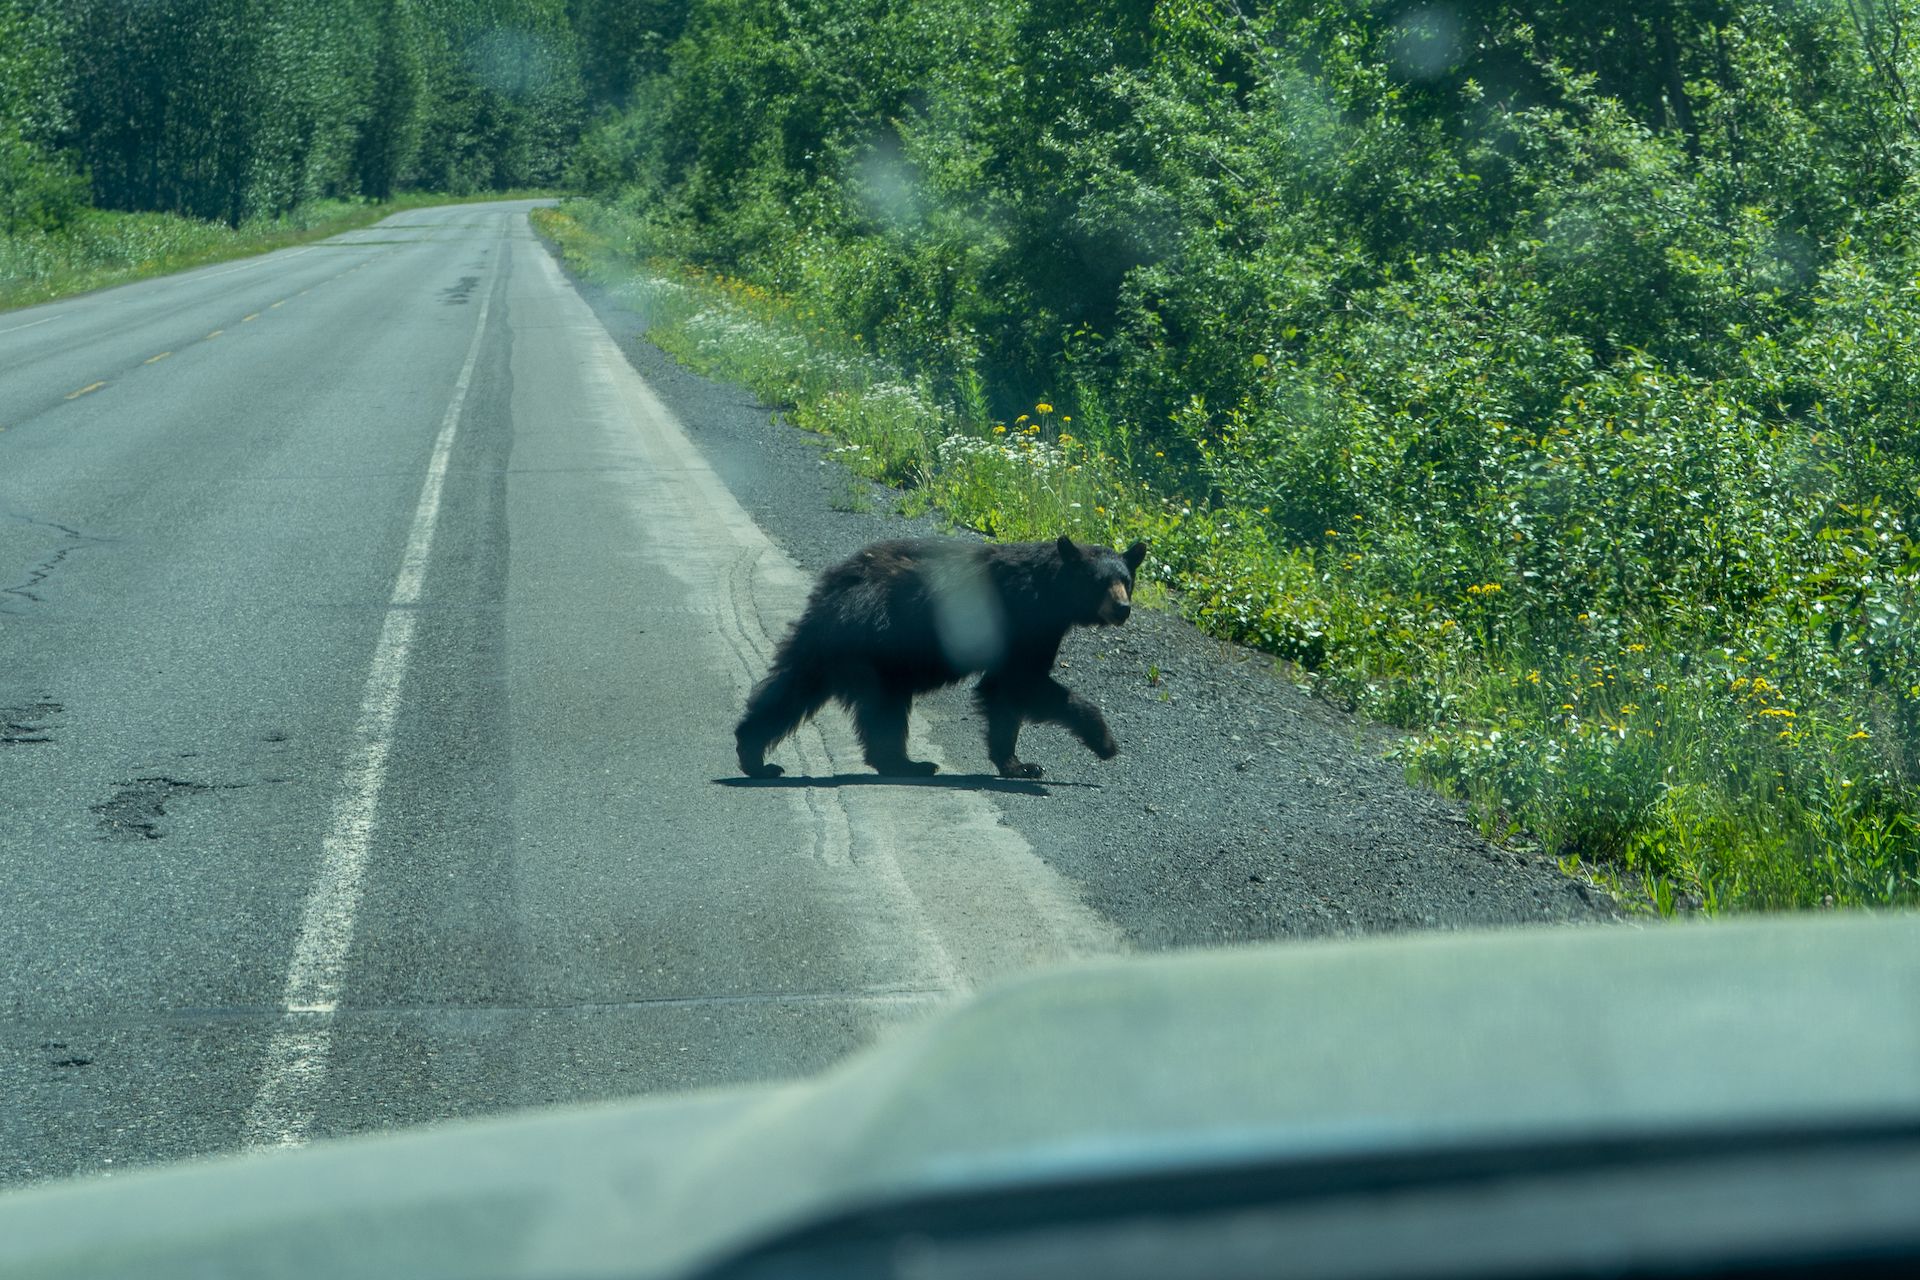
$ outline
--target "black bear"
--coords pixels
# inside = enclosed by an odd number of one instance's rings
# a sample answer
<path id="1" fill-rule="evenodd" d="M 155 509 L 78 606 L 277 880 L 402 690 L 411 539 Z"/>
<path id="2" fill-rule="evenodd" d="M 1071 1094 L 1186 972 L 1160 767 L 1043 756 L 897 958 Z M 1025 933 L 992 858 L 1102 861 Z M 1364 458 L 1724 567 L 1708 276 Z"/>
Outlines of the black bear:
<path id="1" fill-rule="evenodd" d="M 894 540 L 871 545 L 822 574 L 801 616 L 780 644 L 769 673 L 753 690 L 735 733 L 740 767 L 750 777 L 776 777 L 784 771 L 763 756 L 832 698 L 851 711 L 867 762 L 882 775 L 931 775 L 938 767 L 907 755 L 908 710 L 914 696 L 980 673 L 975 694 L 985 714 L 988 756 L 1003 777 L 1035 778 L 1043 770 L 1015 756 L 1016 739 L 1024 721 L 1061 723 L 1103 760 L 1118 754 L 1111 732 L 1098 708 L 1051 677 L 1064 634 L 1075 625 L 1119 625 L 1129 616 L 1135 576 L 1148 548 L 1137 541 L 1123 553 L 1062 538 L 1054 542 L 983 544 L 951 539 Z"/>

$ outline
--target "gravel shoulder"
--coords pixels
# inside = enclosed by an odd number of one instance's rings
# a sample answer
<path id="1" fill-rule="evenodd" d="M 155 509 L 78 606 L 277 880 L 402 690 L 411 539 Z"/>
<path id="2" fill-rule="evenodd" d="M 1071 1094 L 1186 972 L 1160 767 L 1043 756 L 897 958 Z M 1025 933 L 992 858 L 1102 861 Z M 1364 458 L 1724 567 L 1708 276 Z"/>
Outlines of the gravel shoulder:
<path id="1" fill-rule="evenodd" d="M 1457 804 L 1408 784 L 1400 767 L 1380 754 L 1391 737 L 1305 693 L 1277 672 L 1271 658 L 1207 637 L 1171 612 L 1140 609 L 1123 629 L 1072 632 L 1062 651 L 1061 679 L 1104 708 L 1122 748 L 1118 759 L 1102 764 L 1061 729 L 1032 725 L 1022 733 L 1021 755 L 1044 765 L 1048 776 L 1033 791 L 994 790 L 1005 821 L 1140 948 L 1159 948 L 1309 936 L 1619 919 L 1609 897 L 1562 874 L 1552 859 L 1496 847 L 1480 837 Z M 816 572 L 877 538 L 954 531 L 937 518 L 901 518 L 897 492 L 856 477 L 832 459 L 824 439 L 791 426 L 747 391 L 688 372 L 645 338 L 645 322 L 609 291 L 575 276 L 575 282 L 634 367 L 681 420 L 692 440 L 768 535 L 800 565 Z M 987 771 L 980 719 L 961 688 L 916 703 L 915 725 L 957 768 Z"/>

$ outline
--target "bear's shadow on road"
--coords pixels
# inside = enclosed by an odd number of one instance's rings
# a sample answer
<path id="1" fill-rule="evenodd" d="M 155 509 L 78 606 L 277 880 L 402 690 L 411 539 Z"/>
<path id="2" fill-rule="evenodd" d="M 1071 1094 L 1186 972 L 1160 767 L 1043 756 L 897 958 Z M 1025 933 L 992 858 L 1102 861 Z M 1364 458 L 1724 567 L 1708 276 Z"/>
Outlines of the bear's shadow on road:
<path id="1" fill-rule="evenodd" d="M 752 778 L 740 776 L 719 777 L 712 780 L 716 785 L 752 789 L 762 789 L 864 786 L 884 786 L 978 790 L 996 793 L 1047 797 L 1053 788 L 1068 787 L 1100 789 L 1100 784 L 1080 781 L 1015 779 L 986 774 L 940 774 L 924 777 L 907 777 L 860 773 L 817 776 L 785 774 L 770 778 Z"/>

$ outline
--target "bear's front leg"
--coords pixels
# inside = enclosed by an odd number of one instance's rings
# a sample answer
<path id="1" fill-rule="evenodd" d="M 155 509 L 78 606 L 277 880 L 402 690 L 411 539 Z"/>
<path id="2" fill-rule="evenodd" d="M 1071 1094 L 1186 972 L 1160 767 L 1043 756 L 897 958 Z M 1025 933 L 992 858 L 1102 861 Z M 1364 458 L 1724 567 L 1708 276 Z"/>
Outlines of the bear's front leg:
<path id="1" fill-rule="evenodd" d="M 1017 738 L 1023 722 L 1022 698 L 1000 682 L 988 679 L 981 682 L 975 693 L 987 720 L 987 746 L 989 758 L 1002 777 L 1031 779 L 1042 777 L 1043 771 L 1039 765 L 1021 761 L 1015 754 Z"/>
<path id="2" fill-rule="evenodd" d="M 1101 711 L 1091 702 L 1074 692 L 1050 680 L 1062 696 L 1059 710 L 1054 719 L 1069 729 L 1101 760 L 1111 760 L 1118 754 L 1117 744 Z"/>

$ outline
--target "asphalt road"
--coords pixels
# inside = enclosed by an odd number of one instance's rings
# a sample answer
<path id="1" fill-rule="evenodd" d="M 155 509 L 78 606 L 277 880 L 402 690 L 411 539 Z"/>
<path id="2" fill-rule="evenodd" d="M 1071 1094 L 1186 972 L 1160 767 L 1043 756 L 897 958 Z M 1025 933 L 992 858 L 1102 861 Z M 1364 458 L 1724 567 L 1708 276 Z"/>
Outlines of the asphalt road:
<path id="1" fill-rule="evenodd" d="M 1282 935 L 1596 915 L 1552 872 L 1479 845 L 1442 806 L 1406 791 L 1338 719 L 1162 619 L 1077 650 L 1128 751 L 1117 770 L 1043 734 L 1046 785 L 990 779 L 963 700 L 934 700 L 916 720 L 915 754 L 944 762 L 932 785 L 873 784 L 842 718 L 827 715 L 776 757 L 815 785 L 738 785 L 729 726 L 821 560 L 902 522 L 823 503 L 818 458 L 741 394 L 649 368 L 608 299 L 585 300 L 530 231 L 523 202 L 418 210 L 328 242 L 0 315 L 0 1182 L 25 1181 L 506 1108 L 811 1072 L 932 1004 L 1029 965 L 1141 947 Z M 1381 913 L 1343 920 L 1326 905 L 1346 882 L 1383 888 Z M 1293 758 L 1247 771 L 1237 728 Z M 1135 678 L 1143 644 L 1180 695 Z"/>

